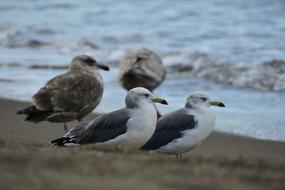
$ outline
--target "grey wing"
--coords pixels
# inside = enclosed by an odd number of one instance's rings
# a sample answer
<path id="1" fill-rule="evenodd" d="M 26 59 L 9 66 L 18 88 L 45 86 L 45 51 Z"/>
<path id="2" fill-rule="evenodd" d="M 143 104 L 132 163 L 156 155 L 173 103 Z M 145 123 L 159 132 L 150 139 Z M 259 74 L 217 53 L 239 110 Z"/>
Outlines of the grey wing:
<path id="1" fill-rule="evenodd" d="M 78 143 L 81 144 L 95 143 L 104 142 L 115 138 L 127 132 L 127 123 L 130 118 L 129 112 L 125 109 L 121 109 L 116 111 L 103 115 L 97 118 L 82 130 L 77 140 Z"/>
<path id="2" fill-rule="evenodd" d="M 50 144 L 54 147 L 65 146 L 68 144 L 77 144 L 77 138 L 78 136 L 85 127 L 88 126 L 89 122 L 81 122 L 81 123 L 71 129 L 65 136 L 55 139 L 51 141 L 50 140 Z"/>
<path id="3" fill-rule="evenodd" d="M 156 129 L 153 135 L 149 141 L 144 145 L 140 148 L 146 150 L 153 150 L 158 149 L 163 146 L 171 142 L 175 139 L 182 137 L 183 133 L 182 132 L 186 130 L 193 129 L 195 128 L 197 122 L 196 121 L 193 115 L 189 115 L 185 109 L 181 109 L 176 111 L 162 117 L 158 120 Z"/>
<path id="4" fill-rule="evenodd" d="M 85 127 L 89 125 L 88 124 L 91 122 L 81 122 L 81 123 L 72 128 L 65 136 L 66 137 L 78 137 L 78 136 Z"/>

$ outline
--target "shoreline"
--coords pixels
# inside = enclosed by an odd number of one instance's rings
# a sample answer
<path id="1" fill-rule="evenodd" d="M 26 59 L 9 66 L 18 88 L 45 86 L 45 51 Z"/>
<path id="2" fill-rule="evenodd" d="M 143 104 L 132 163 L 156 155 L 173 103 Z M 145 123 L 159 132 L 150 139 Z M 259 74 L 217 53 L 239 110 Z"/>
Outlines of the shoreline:
<path id="1" fill-rule="evenodd" d="M 242 135 L 229 133 L 221 131 L 214 130 L 213 133 L 215 133 L 225 135 L 227 136 L 228 135 L 230 136 L 243 138 L 257 140 L 263 141 L 276 142 L 285 143 L 285 141 L 281 141 L 272 139 L 258 138 L 257 138 L 250 136 L 244 136 Z M 28 105 L 31 103 L 29 102 L 24 100 L 10 99 L 4 97 L 0 97 L 0 102 L 6 102 L 16 104 L 22 104 L 23 106 L 23 107 Z M 88 115 L 84 118 L 83 117 L 83 121 L 90 120 L 95 118 L 96 113 L 92 112 L 94 113 L 92 113 Z M 71 122 L 69 123 L 76 124 L 76 122 L 75 122 Z M 58 125 L 57 123 L 53 123 L 54 125 Z M 30 124 L 34 125 L 31 123 L 30 123 Z M 103 113 L 98 113 L 101 114 Z M 51 122 L 50 124 L 52 124 Z"/>
<path id="2" fill-rule="evenodd" d="M 96 145 L 90 145 L 66 148 L 53 148 L 49 146 L 48 142 L 53 139 L 64 135 L 63 124 L 57 124 L 45 122 L 37 124 L 33 124 L 22 122 L 23 116 L 14 114 L 20 109 L 28 105 L 30 103 L 11 100 L 0 99 L 1 112 L 0 117 L 0 148 L 0 169 L 2 173 L 0 180 L 0 189 L 76 189 L 80 188 L 89 189 L 99 188 L 104 189 L 171 189 L 175 188 L 184 189 L 231 189 L 236 190 L 243 189 L 247 190 L 258 189 L 284 189 L 285 171 L 285 142 L 262 140 L 217 132 L 213 132 L 201 145 L 190 152 L 183 155 L 182 159 L 178 160 L 172 155 L 116 148 L 105 150 Z M 93 119 L 95 114 L 90 114 L 84 120 Z M 78 122 L 72 122 L 71 126 Z"/>
<path id="3" fill-rule="evenodd" d="M 30 105 L 30 102 L 5 99 L 0 97 L 0 107 L 5 107 L 7 112 L 5 113 L 10 117 L 3 117 L 3 114 L 1 114 L 0 119 L 3 122 L 0 125 L 1 130 L 4 131 L 0 135 L 0 139 L 10 141 L 16 143 L 30 143 L 37 144 L 43 146 L 49 145 L 48 142 L 53 139 L 64 135 L 63 124 L 61 123 L 56 123 L 42 122 L 37 124 L 25 122 L 23 121 L 24 115 L 16 115 L 16 112 L 20 109 L 26 106 Z M 201 145 L 194 149 L 191 153 L 196 152 L 196 148 L 200 151 L 220 152 L 219 151 L 216 146 L 228 148 L 238 141 L 244 145 L 242 146 L 234 147 L 240 150 L 236 152 L 246 153 L 250 148 L 245 144 L 249 143 L 252 145 L 261 144 L 266 147 L 270 149 L 270 146 L 278 147 L 279 152 L 283 157 L 285 162 L 285 151 L 282 151 L 283 145 L 285 148 L 285 142 L 272 140 L 260 139 L 233 134 L 226 133 L 217 131 L 213 131 L 210 135 Z M 83 121 L 93 120 L 97 115 L 94 113 L 92 113 L 83 118 Z M 71 128 L 79 122 L 74 121 L 67 124 Z M 30 134 L 34 139 L 30 139 L 30 136 L 26 136 L 18 137 L 21 135 L 26 133 Z M 5 134 L 6 130 L 11 136 L 6 136 Z M 10 127 L 2 127 L 3 123 Z M 11 121 L 10 118 L 15 118 L 15 120 Z M 233 154 L 236 151 L 231 150 Z M 17 133 L 11 134 L 12 131 Z M 264 154 L 265 157 L 269 155 Z M 221 141 L 217 141 L 218 138 Z M 214 142 L 215 146 L 212 145 Z"/>

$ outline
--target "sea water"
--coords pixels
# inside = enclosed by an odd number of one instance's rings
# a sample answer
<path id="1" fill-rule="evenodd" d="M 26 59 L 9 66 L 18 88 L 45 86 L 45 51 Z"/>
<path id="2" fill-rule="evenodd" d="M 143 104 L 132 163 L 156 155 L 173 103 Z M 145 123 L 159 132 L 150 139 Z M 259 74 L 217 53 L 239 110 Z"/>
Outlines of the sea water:
<path id="1" fill-rule="evenodd" d="M 117 78 L 119 61 L 127 51 L 143 47 L 150 48 L 161 55 L 165 64 L 169 67 L 176 64 L 184 64 L 195 54 L 205 54 L 211 61 L 230 65 L 245 65 L 249 67 L 254 67 L 273 60 L 285 60 L 285 5 L 284 1 L 254 0 L 250 1 L 218 0 L 169 1 L 163 0 L 144 1 L 132 0 L 120 1 L 110 0 L 84 1 L 66 0 L 48 1 L 20 0 L 8 1 L 0 0 L 0 97 L 26 101 L 30 101 L 33 94 L 49 79 L 64 72 L 70 61 L 77 54 L 86 53 L 95 57 L 98 61 L 111 64 L 111 71 L 102 73 L 105 83 L 104 97 L 96 112 L 108 112 L 124 106 L 124 97 L 127 93 L 120 85 Z M 215 130 L 258 138 L 285 141 L 285 93 L 281 90 L 251 88 L 247 85 L 232 86 L 228 81 L 214 81 L 202 77 L 170 72 L 162 85 L 155 90 L 156 94 L 168 100 L 169 106 L 158 106 L 162 113 L 167 113 L 183 106 L 188 95 L 195 91 L 204 92 L 214 99 L 224 101 L 226 108 L 214 108 L 217 115 Z"/>

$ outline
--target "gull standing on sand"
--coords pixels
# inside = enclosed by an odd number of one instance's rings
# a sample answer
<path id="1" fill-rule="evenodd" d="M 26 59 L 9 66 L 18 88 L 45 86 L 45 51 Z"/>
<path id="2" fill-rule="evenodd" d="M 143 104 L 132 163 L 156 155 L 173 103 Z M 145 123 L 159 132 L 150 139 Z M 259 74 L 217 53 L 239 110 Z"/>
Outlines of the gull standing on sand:
<path id="1" fill-rule="evenodd" d="M 119 72 L 119 80 L 124 88 L 128 90 L 138 86 L 146 88 L 151 91 L 158 87 L 164 80 L 166 76 L 166 70 L 159 55 L 150 50 L 145 48 L 142 48 L 135 51 L 127 53 L 122 60 L 120 65 Z"/>
<path id="2" fill-rule="evenodd" d="M 210 106 L 226 107 L 223 103 L 218 101 L 210 101 L 209 97 L 203 94 L 199 93 L 194 93 L 188 97 L 185 107 L 171 113 L 165 115 L 160 118 L 157 123 L 157 127 L 155 132 L 151 138 L 141 149 L 146 150 L 154 150 L 159 152 L 163 152 L 176 154 L 178 158 L 182 158 L 182 153 L 184 153 L 191 150 L 200 144 L 212 131 L 214 126 L 215 120 L 215 116 L 213 110 L 210 109 Z"/>
<path id="3" fill-rule="evenodd" d="M 141 87 L 137 87 L 129 91 L 125 99 L 126 107 L 100 116 L 89 122 L 85 122 L 78 125 L 73 128 L 63 137 L 51 141 L 50 144 L 56 147 L 59 146 L 63 146 L 95 143 L 109 145 L 127 145 L 135 148 L 139 148 L 149 140 L 155 130 L 157 121 L 157 114 L 154 106 L 154 102 L 164 104 L 168 103 L 163 99 L 155 97 L 149 90 Z"/>
<path id="4" fill-rule="evenodd" d="M 100 102 L 103 94 L 103 79 L 97 69 L 102 69 L 108 71 L 109 67 L 105 65 L 97 63 L 95 59 L 87 55 L 78 55 L 72 59 L 69 71 L 50 80 L 34 95 L 32 99 L 33 104 L 17 112 L 17 114 L 22 114 L 26 115 L 25 121 L 37 123 L 42 121 L 57 122 L 64 122 L 64 128 L 67 132 L 67 127 L 66 122 L 74 120 L 80 120 L 95 109 Z"/>

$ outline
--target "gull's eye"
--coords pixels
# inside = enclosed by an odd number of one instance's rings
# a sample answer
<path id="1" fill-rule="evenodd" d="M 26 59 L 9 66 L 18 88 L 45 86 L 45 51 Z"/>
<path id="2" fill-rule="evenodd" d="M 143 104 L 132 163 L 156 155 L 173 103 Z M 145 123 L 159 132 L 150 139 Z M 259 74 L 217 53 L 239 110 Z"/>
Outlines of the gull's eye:
<path id="1" fill-rule="evenodd" d="M 207 102 L 207 98 L 203 97 L 201 97 L 201 100 L 205 102 L 206 100 Z"/>
<path id="2" fill-rule="evenodd" d="M 148 94 L 142 94 L 147 98 L 151 95 Z"/>
<path id="3" fill-rule="evenodd" d="M 86 60 L 85 58 L 85 63 L 90 66 L 94 66 L 96 62 L 92 59 L 91 58 L 87 58 Z"/>

